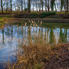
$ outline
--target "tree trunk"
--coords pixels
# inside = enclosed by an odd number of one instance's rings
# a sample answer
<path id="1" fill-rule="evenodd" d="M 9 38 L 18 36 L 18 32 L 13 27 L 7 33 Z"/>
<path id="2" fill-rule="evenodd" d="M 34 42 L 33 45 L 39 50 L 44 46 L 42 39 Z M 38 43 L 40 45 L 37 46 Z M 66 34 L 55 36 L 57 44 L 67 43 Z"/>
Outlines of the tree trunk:
<path id="1" fill-rule="evenodd" d="M 6 12 L 7 14 L 8 6 L 8 1 L 6 4 Z"/>
<path id="2" fill-rule="evenodd" d="M 47 8 L 46 4 L 47 6 L 47 1 L 45 0 L 45 10 L 47 13 L 47 9 L 46 6 Z"/>
<path id="3" fill-rule="evenodd" d="M 12 13 L 12 0 L 10 0 L 10 10 Z"/>
<path id="4" fill-rule="evenodd" d="M 49 11 L 49 0 L 48 1 L 48 13 Z"/>
<path id="5" fill-rule="evenodd" d="M 28 5 L 28 13 L 30 13 L 30 0 L 29 0 Z"/>
<path id="6" fill-rule="evenodd" d="M 68 11 L 68 0 L 67 1 L 67 13 Z"/>
<path id="7" fill-rule="evenodd" d="M 42 6 L 42 13 L 43 11 L 43 0 L 41 0 Z"/>
<path id="8" fill-rule="evenodd" d="M 21 10 L 23 13 L 23 1 L 21 0 Z"/>
<path id="9" fill-rule="evenodd" d="M 43 0 L 42 2 L 42 13 L 43 11 Z"/>
<path id="10" fill-rule="evenodd" d="M 36 12 L 38 12 L 37 7 L 37 0 L 36 1 Z"/>
<path id="11" fill-rule="evenodd" d="M 1 1 L 1 8 L 3 14 L 3 5 L 2 0 Z"/>

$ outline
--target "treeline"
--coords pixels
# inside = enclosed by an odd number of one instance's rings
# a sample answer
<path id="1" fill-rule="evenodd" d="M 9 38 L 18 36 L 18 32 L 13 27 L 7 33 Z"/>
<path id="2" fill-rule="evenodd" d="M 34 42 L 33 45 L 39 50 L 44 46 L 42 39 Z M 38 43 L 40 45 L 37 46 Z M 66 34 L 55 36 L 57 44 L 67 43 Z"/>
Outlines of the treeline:
<path id="1" fill-rule="evenodd" d="M 14 0 L 16 1 L 10 0 L 0 0 L 0 7 L 1 13 L 4 13 L 5 10 L 6 14 L 8 12 L 12 13 L 12 11 L 18 11 L 23 13 L 27 11 L 29 14 L 31 11 L 36 12 L 34 11 L 39 12 L 45 12 L 43 11 L 47 12 L 54 11 L 58 11 L 57 8 L 60 9 L 61 12 L 62 10 L 66 12 L 68 12 L 69 10 L 69 0 Z"/>

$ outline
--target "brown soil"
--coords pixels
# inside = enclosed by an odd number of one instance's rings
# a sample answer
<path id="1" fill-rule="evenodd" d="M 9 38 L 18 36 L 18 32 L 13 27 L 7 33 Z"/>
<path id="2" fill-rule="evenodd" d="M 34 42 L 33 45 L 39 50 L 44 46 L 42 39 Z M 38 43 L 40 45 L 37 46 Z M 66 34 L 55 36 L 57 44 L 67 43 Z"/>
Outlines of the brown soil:
<path id="1" fill-rule="evenodd" d="M 54 51 L 54 54 L 56 52 L 58 54 L 53 55 L 50 59 L 50 60 L 51 61 L 46 63 L 44 68 L 42 69 L 69 69 L 69 46 L 67 45 L 65 45 L 58 50 Z"/>

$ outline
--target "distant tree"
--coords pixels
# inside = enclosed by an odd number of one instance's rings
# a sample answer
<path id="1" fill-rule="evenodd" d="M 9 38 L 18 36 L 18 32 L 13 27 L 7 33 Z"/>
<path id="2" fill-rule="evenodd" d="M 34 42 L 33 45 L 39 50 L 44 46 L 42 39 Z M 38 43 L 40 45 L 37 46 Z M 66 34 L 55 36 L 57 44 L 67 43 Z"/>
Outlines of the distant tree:
<path id="1" fill-rule="evenodd" d="M 42 7 L 42 13 L 43 11 L 43 3 L 44 5 L 43 0 L 40 0 Z"/>
<path id="2" fill-rule="evenodd" d="M 61 0 L 61 12 L 62 10 L 62 9 L 64 5 L 64 0 Z"/>
<path id="3" fill-rule="evenodd" d="M 6 4 L 2 2 L 4 1 L 3 0 L 1 0 L 1 9 L 3 14 L 3 6 Z"/>
<path id="4" fill-rule="evenodd" d="M 64 0 L 64 3 L 65 13 L 68 12 L 69 4 L 69 0 Z"/>
<path id="5" fill-rule="evenodd" d="M 10 10 L 12 13 L 12 0 L 10 0 Z"/>
<path id="6" fill-rule="evenodd" d="M 42 7 L 40 1 L 41 0 L 37 0 L 40 2 L 38 4 L 39 12 L 40 14 L 40 8 Z"/>
<path id="7" fill-rule="evenodd" d="M 68 11 L 68 6 L 69 8 L 68 3 L 69 0 L 67 0 L 67 13 Z"/>
<path id="8" fill-rule="evenodd" d="M 1 1 L 1 9 L 3 14 L 3 8 L 2 3 L 3 5 L 2 0 Z"/>
<path id="9" fill-rule="evenodd" d="M 45 0 L 45 11 L 47 11 L 47 0 Z"/>
<path id="10" fill-rule="evenodd" d="M 36 11 L 38 11 L 37 8 L 37 0 L 36 1 Z"/>
<path id="11" fill-rule="evenodd" d="M 49 5 L 49 0 L 48 1 L 48 13 L 50 8 L 49 7 L 50 3 Z"/>
<path id="12" fill-rule="evenodd" d="M 30 4 L 30 0 L 28 0 L 28 13 L 30 13 L 30 9 L 31 5 Z"/>
<path id="13" fill-rule="evenodd" d="M 6 14 L 8 10 L 8 7 L 9 1 L 7 0 L 3 0 L 3 1 L 6 6 Z"/>
<path id="14" fill-rule="evenodd" d="M 23 0 L 17 0 L 17 1 L 19 4 L 21 8 L 22 13 L 23 11 Z"/>
<path id="15" fill-rule="evenodd" d="M 52 12 L 55 4 L 55 0 L 51 0 L 51 6 Z"/>

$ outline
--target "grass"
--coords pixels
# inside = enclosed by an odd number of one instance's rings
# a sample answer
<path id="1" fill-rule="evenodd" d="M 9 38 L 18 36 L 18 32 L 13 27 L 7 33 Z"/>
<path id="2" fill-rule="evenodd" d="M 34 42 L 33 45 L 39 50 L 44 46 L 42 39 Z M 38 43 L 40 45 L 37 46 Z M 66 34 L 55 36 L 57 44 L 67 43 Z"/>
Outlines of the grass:
<path id="1" fill-rule="evenodd" d="M 61 12 L 57 12 L 57 14 L 65 14 L 65 12 L 63 11 Z M 12 13 L 22 13 L 19 11 L 12 11 Z M 39 13 L 39 11 L 38 12 L 36 11 L 31 11 L 31 13 Z M 29 12 L 23 11 L 23 13 L 27 13 Z M 7 13 L 10 13 L 10 11 L 7 11 Z M 6 13 L 6 11 L 3 11 L 4 12 L 2 13 Z M 2 11 L 0 11 L 1 14 L 2 12 Z M 42 12 L 42 11 L 40 11 L 41 14 Z M 46 11 L 43 11 L 43 13 L 44 12 Z M 68 11 L 68 13 L 69 13 L 69 12 Z"/>
<path id="2" fill-rule="evenodd" d="M 57 12 L 57 14 L 65 14 L 65 12 Z M 68 11 L 67 13 L 69 13 Z"/>
<path id="3" fill-rule="evenodd" d="M 14 21 L 15 23 L 13 24 L 16 24 L 21 23 L 19 24 L 27 22 L 28 24 L 28 20 L 32 21 L 33 20 L 37 22 L 38 22 L 39 19 L 39 22 L 43 21 L 43 24 L 41 25 L 45 25 L 46 27 L 46 25 L 52 27 L 60 27 L 58 26 L 68 28 L 69 25 L 67 23 L 69 20 L 67 19 L 60 19 L 48 18 L 14 18 L 12 17 L 11 19 L 9 15 L 5 16 L 0 16 L 0 20 L 1 24 L 0 25 L 2 24 L 5 22 L 10 22 L 11 25 Z M 50 23 L 51 21 L 52 23 L 53 24 Z M 56 24 L 55 22 L 56 20 Z M 49 23 L 49 21 L 50 21 L 50 22 Z M 63 24 L 63 22 L 64 22 L 64 23 Z M 58 25 L 58 23 L 59 23 L 59 24 Z M 0 27 L 1 27 L 2 26 L 0 26 Z M 3 22 L 3 23 L 2 23 L 2 22 Z"/>
<path id="4" fill-rule="evenodd" d="M 0 19 L 0 29 L 4 28 L 4 26 L 6 23 L 7 22 L 2 19 Z"/>
<path id="5" fill-rule="evenodd" d="M 63 18 L 59 15 L 51 15 L 46 17 L 47 18 L 58 18 L 62 19 Z"/>

